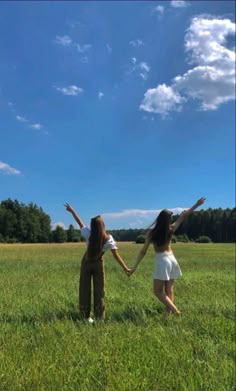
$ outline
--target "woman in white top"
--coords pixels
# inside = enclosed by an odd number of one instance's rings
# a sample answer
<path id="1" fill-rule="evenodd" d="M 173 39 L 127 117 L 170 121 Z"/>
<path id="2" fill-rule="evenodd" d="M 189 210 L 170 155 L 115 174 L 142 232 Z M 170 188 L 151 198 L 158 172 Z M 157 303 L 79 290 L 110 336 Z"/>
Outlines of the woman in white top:
<path id="1" fill-rule="evenodd" d="M 70 205 L 66 202 L 65 206 L 67 211 L 71 212 L 74 218 L 81 228 L 81 235 L 87 240 L 87 249 L 84 255 L 81 263 L 80 274 L 79 299 L 80 312 L 82 317 L 91 321 L 90 315 L 91 305 L 91 281 L 93 278 L 94 308 L 94 316 L 98 319 L 105 319 L 104 287 L 105 281 L 103 255 L 107 250 L 111 250 L 113 256 L 123 268 L 127 274 L 130 270 L 119 254 L 117 245 L 112 236 L 107 233 L 106 231 L 104 222 L 100 215 L 91 219 L 90 228 L 86 227 L 81 219 Z"/>
<path id="2" fill-rule="evenodd" d="M 167 210 L 162 210 L 153 224 L 153 228 L 149 232 L 146 238 L 145 242 L 136 259 L 136 261 L 129 274 L 130 275 L 135 271 L 138 265 L 145 255 L 150 244 L 153 244 L 156 254 L 153 280 L 154 278 L 154 293 L 161 302 L 165 305 L 167 312 L 179 314 L 180 312 L 178 308 L 174 304 L 174 280 L 178 278 L 182 275 L 180 268 L 176 259 L 175 258 L 171 248 L 171 237 L 186 217 L 192 213 L 196 208 L 205 202 L 205 198 L 203 197 L 196 202 L 191 208 L 183 212 L 175 222 L 171 224 L 171 218 L 172 212 Z"/>

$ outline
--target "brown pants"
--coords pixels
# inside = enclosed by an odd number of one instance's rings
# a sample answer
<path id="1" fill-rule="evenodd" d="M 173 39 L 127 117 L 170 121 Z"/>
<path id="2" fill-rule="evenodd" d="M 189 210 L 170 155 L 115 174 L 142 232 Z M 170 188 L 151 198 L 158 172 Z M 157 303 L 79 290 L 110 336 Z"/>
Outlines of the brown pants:
<path id="1" fill-rule="evenodd" d="M 102 257 L 95 260 L 90 260 L 85 253 L 81 263 L 80 274 L 79 297 L 80 314 L 84 318 L 89 318 L 90 314 L 91 306 L 91 282 L 93 278 L 93 282 L 94 306 L 94 314 L 95 318 L 105 319 L 105 303 L 104 305 L 105 285 L 104 265 Z"/>

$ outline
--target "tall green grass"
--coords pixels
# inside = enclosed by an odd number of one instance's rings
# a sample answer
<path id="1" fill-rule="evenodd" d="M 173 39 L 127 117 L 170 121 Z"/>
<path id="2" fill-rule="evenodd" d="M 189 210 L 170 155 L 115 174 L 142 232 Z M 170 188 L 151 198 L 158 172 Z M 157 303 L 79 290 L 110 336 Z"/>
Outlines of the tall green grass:
<path id="1" fill-rule="evenodd" d="M 84 244 L 68 244 L 58 245 L 0 245 L 0 387 L 0 391 L 37 390 L 123 391 L 233 391 L 235 387 L 234 369 L 235 347 L 234 343 L 235 321 L 234 305 L 235 301 L 234 246 L 229 244 L 174 244 L 173 249 L 184 275 L 175 285 L 176 304 L 182 311 L 181 316 L 167 315 L 162 305 L 152 294 L 152 276 L 154 252 L 150 250 L 133 276 L 128 278 L 109 253 L 105 254 L 106 280 L 106 322 L 89 325 L 79 320 L 78 305 L 78 289 L 80 260 L 84 251 Z M 141 245 L 120 243 L 119 249 L 127 264 L 131 266 Z"/>

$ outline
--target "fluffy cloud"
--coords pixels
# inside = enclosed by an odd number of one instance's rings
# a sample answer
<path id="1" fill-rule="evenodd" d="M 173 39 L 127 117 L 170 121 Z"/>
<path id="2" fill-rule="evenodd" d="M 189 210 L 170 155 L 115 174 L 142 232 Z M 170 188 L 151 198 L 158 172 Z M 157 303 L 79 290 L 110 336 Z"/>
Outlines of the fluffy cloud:
<path id="1" fill-rule="evenodd" d="M 28 122 L 28 120 L 24 117 L 17 115 L 16 114 L 16 119 L 20 122 Z"/>
<path id="2" fill-rule="evenodd" d="M 0 174 L 2 171 L 2 173 L 10 175 L 19 175 L 22 173 L 19 170 L 12 167 L 6 163 L 0 161 Z"/>
<path id="3" fill-rule="evenodd" d="M 146 72 L 149 72 L 150 70 L 150 68 L 146 62 L 141 62 L 139 65 L 140 69 Z"/>
<path id="4" fill-rule="evenodd" d="M 138 47 L 143 45 L 143 41 L 139 39 L 135 39 L 137 40 L 131 40 L 129 43 L 130 45 L 134 47 Z"/>
<path id="5" fill-rule="evenodd" d="M 100 91 L 99 90 L 98 97 L 100 99 L 102 99 L 104 95 L 104 93 Z"/>
<path id="6" fill-rule="evenodd" d="M 161 16 L 164 12 L 164 6 L 160 5 L 159 5 L 155 7 L 154 11 L 160 14 Z"/>
<path id="7" fill-rule="evenodd" d="M 148 210 L 136 209 L 131 209 L 127 210 L 124 210 L 120 212 L 114 212 L 101 214 L 107 224 L 105 225 L 111 229 L 117 229 L 125 227 L 123 226 L 128 226 L 134 228 L 146 228 L 151 225 L 161 211 L 161 209 Z M 174 215 L 183 213 L 182 212 L 186 209 L 178 207 L 169 209 L 174 213 Z"/>
<path id="8" fill-rule="evenodd" d="M 30 128 L 37 130 L 41 130 L 43 126 L 39 123 L 34 123 L 36 124 L 32 124 L 31 123 Z"/>
<path id="9" fill-rule="evenodd" d="M 64 229 L 64 230 L 67 229 L 64 223 L 62 222 L 58 222 L 51 225 L 52 230 L 55 230 L 57 227 L 58 226 Z"/>
<path id="10" fill-rule="evenodd" d="M 183 8 L 187 6 L 188 6 L 188 2 L 181 0 L 172 0 L 170 3 L 171 6 L 175 8 Z"/>
<path id="11" fill-rule="evenodd" d="M 24 117 L 17 115 L 16 116 L 17 121 L 21 122 L 22 123 L 28 123 L 28 127 L 32 129 L 39 130 L 41 130 L 43 127 L 43 125 L 39 123 L 32 123 L 30 124 L 28 119 L 27 119 Z"/>
<path id="12" fill-rule="evenodd" d="M 73 42 L 70 36 L 66 35 L 62 36 L 56 36 L 55 43 L 56 43 L 63 46 L 70 46 L 72 43 Z"/>
<path id="13" fill-rule="evenodd" d="M 63 35 L 65 36 L 56 36 L 55 43 L 65 47 L 67 46 L 71 46 L 76 47 L 79 53 L 84 53 L 91 49 L 92 47 L 92 45 L 90 44 L 84 44 L 82 45 L 73 41 L 71 37 L 67 35 Z"/>
<path id="14" fill-rule="evenodd" d="M 57 87 L 56 86 L 56 90 L 60 92 L 64 95 L 72 96 L 76 96 L 82 93 L 83 91 L 83 89 L 75 85 L 71 85 L 71 86 L 61 88 Z"/>
<path id="15" fill-rule="evenodd" d="M 140 67 L 141 72 L 138 74 L 145 80 L 146 80 L 148 76 L 148 72 L 150 71 L 150 68 L 146 62 L 140 62 L 138 65 L 139 69 Z"/>
<path id="16" fill-rule="evenodd" d="M 84 53 L 91 49 L 92 45 L 90 44 L 85 44 L 83 45 L 77 44 L 77 49 L 80 53 Z"/>
<path id="17" fill-rule="evenodd" d="M 133 65 L 132 64 L 132 68 L 129 70 L 128 74 L 133 74 L 131 73 L 139 74 L 139 76 L 145 80 L 147 79 L 150 69 L 149 65 L 145 62 L 142 62 L 144 61 L 138 63 L 136 57 L 132 57 L 131 61 Z"/>
<path id="18" fill-rule="evenodd" d="M 163 84 L 152 89 L 148 89 L 144 95 L 144 99 L 140 106 L 140 109 L 152 113 L 157 113 L 164 117 L 171 111 L 181 111 L 182 105 L 185 101 L 185 98 L 181 97 L 179 93 L 173 90 L 173 88 L 169 87 Z"/>
<path id="19" fill-rule="evenodd" d="M 88 63 L 88 57 L 83 54 L 87 53 L 92 47 L 92 45 L 90 44 L 81 44 L 74 41 L 72 39 L 69 35 L 65 35 L 63 36 L 56 36 L 56 38 L 54 41 L 55 43 L 64 47 L 71 47 L 73 50 L 77 50 L 78 54 L 79 52 L 82 57 L 80 59 L 81 62 L 84 63 Z"/>
<path id="20" fill-rule="evenodd" d="M 169 87 L 164 84 L 159 85 L 155 88 L 147 90 L 140 106 L 140 110 L 157 113 L 166 116 L 170 111 L 177 110 L 181 110 L 182 104 L 190 99 L 197 99 L 200 103 L 200 110 L 216 110 L 221 104 L 235 99 L 235 54 L 233 48 L 227 48 L 227 37 L 235 35 L 235 24 L 228 19 L 214 19 L 199 17 L 192 19 L 191 24 L 186 33 L 185 38 L 185 50 L 188 57 L 188 61 L 192 68 L 182 75 L 176 76 Z"/>

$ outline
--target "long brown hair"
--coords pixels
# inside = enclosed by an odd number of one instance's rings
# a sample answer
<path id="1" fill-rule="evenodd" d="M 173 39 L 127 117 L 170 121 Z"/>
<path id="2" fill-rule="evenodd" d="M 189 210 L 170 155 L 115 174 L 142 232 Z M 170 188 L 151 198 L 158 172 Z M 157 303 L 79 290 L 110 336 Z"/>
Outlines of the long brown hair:
<path id="1" fill-rule="evenodd" d="M 93 257 L 100 256 L 102 253 L 102 249 L 106 239 L 107 234 L 105 229 L 105 225 L 103 220 L 100 215 L 99 215 L 92 218 L 90 224 L 90 228 L 91 230 L 88 244 L 87 253 L 89 257 Z"/>
<path id="2" fill-rule="evenodd" d="M 170 228 L 171 218 L 172 212 L 168 210 L 164 209 L 160 213 L 154 222 L 151 226 L 152 227 L 148 234 L 151 241 L 154 245 L 161 246 L 168 242 L 171 238 L 172 234 L 172 232 Z"/>

